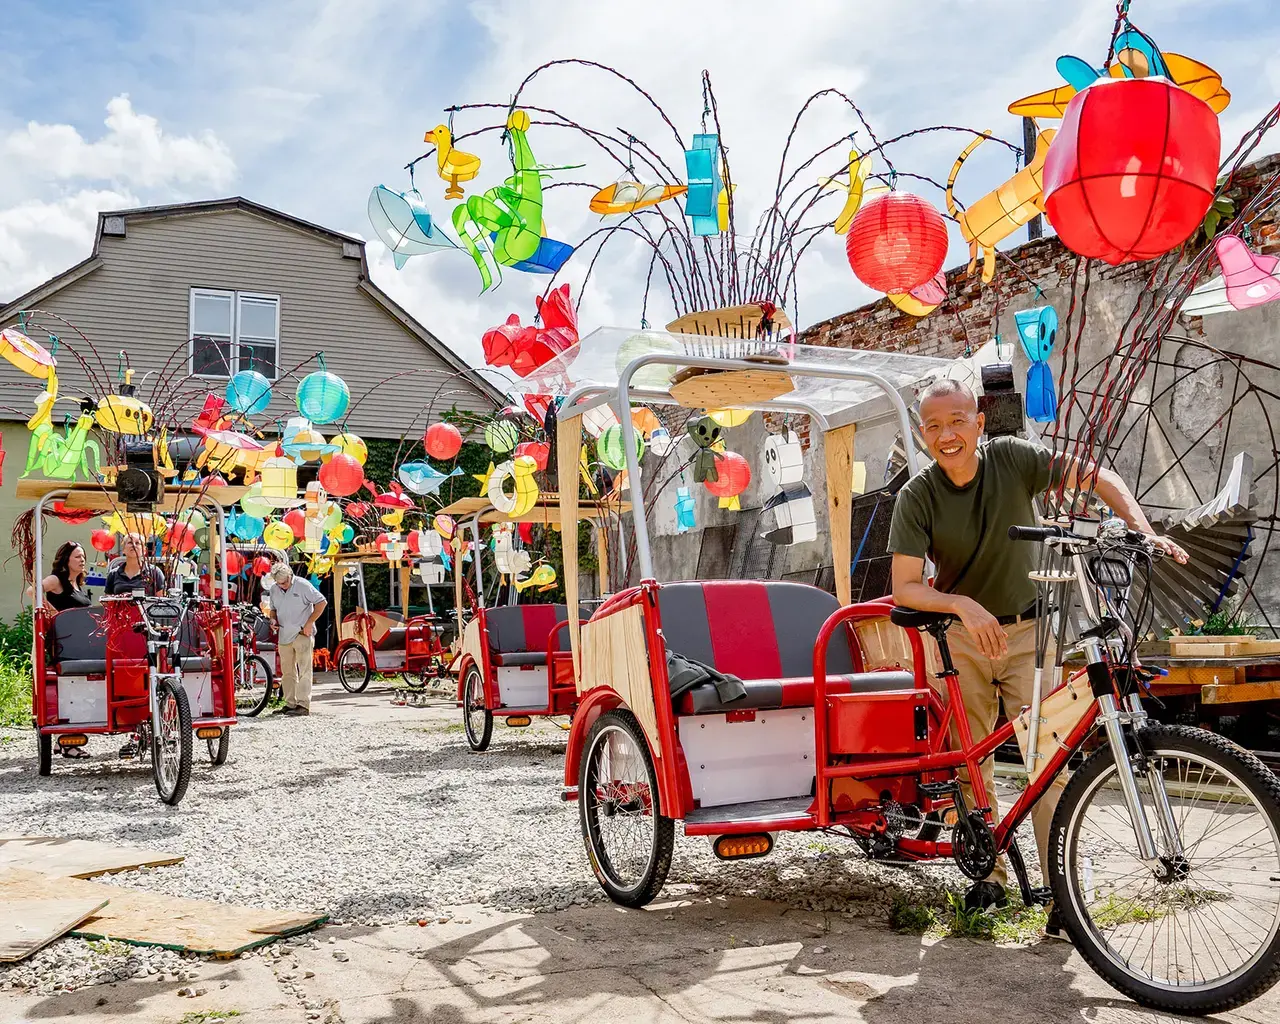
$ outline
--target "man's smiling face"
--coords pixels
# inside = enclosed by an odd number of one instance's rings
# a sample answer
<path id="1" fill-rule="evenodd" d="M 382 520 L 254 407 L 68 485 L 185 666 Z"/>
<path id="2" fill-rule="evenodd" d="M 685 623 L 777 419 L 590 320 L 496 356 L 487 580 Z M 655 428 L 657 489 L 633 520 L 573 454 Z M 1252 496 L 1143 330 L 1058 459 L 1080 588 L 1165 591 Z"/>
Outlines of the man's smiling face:
<path id="1" fill-rule="evenodd" d="M 921 405 L 922 433 L 930 454 L 945 471 L 957 471 L 969 464 L 976 457 L 978 440 L 983 431 L 985 420 L 972 395 L 965 390 L 927 396 Z"/>

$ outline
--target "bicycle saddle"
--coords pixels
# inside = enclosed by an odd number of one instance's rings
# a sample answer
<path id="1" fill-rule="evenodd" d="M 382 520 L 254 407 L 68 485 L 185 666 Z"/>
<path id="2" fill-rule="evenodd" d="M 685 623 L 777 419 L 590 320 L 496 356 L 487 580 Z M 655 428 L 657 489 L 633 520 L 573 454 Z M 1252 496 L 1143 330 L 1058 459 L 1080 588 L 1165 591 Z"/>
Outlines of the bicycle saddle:
<path id="1" fill-rule="evenodd" d="M 956 617 L 948 613 L 918 610 L 899 606 L 893 608 L 890 613 L 890 618 L 893 623 L 901 627 L 910 628 L 926 629 L 932 626 L 951 623 Z"/>

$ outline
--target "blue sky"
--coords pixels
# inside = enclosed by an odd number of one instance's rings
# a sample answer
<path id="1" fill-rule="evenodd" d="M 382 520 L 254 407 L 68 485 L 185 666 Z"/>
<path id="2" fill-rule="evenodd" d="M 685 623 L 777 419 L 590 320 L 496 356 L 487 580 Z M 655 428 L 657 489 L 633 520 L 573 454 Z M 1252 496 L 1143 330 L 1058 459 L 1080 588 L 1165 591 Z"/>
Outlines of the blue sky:
<path id="1" fill-rule="evenodd" d="M 402 164 L 423 150 L 422 136 L 453 102 L 505 102 L 527 72 L 545 60 L 574 55 L 613 64 L 651 91 L 688 136 L 702 110 L 697 77 L 704 66 L 713 76 L 738 189 L 739 217 L 756 218 L 772 186 L 784 137 L 802 100 L 816 89 L 835 85 L 853 96 L 881 136 L 939 123 L 986 128 L 1016 140 L 1020 124 L 1003 109 L 1013 98 L 1057 84 L 1052 59 L 1068 51 L 1101 62 L 1115 9 L 1110 0 L 1063 3 L 1032 0 L 834 0 L 649 2 L 619 7 L 578 0 L 259 2 L 4 0 L 7 53 L 0 103 L 0 296 L 10 297 L 87 255 L 97 209 L 238 194 L 334 228 L 371 237 L 363 210 L 372 185 L 407 186 Z M 1131 16 L 1164 47 L 1216 66 L 1235 98 L 1222 119 L 1224 143 L 1232 143 L 1280 97 L 1280 19 L 1271 0 L 1135 0 Z M 516 310 L 527 317 L 544 280 L 510 273 L 499 290 L 481 298 L 474 267 L 458 253 L 422 257 L 397 274 L 379 245 L 370 245 L 375 277 L 443 339 L 474 360 L 481 331 Z M 629 94 L 587 71 L 544 74 L 528 94 L 531 100 L 607 130 L 624 125 L 680 161 L 669 135 Z M 851 276 L 837 237 L 812 248 L 802 267 L 799 321 L 809 324 L 875 297 Z M 620 243 L 598 269 L 584 300 L 583 325 L 637 322 L 646 254 Z M 940 133 L 897 148 L 898 167 L 943 180 L 965 140 Z M 617 175 L 564 133 L 532 137 L 540 161 L 589 163 L 572 177 L 606 183 Z M 550 234 L 573 241 L 596 227 L 582 190 L 564 189 L 546 207 Z M 971 200 L 999 184 L 1014 170 L 1008 152 L 986 145 L 962 172 L 958 194 Z M 855 126 L 830 103 L 803 122 L 798 147 L 810 153 Z M 447 211 L 433 177 L 424 192 L 437 216 Z M 503 167 L 501 150 L 477 146 L 489 169 Z M 586 268 L 571 265 L 566 277 L 577 291 Z M 922 185 L 919 191 L 941 207 L 942 195 Z M 965 255 L 956 238 L 949 264 Z M 1260 152 L 1280 148 L 1273 136 Z"/>

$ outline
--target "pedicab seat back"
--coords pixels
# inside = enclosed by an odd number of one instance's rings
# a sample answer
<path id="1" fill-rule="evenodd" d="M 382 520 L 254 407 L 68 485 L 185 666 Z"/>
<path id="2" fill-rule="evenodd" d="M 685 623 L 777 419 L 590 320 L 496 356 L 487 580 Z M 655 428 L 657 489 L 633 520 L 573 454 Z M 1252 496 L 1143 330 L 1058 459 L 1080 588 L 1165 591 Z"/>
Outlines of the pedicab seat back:
<path id="1" fill-rule="evenodd" d="M 517 666 L 546 665 L 549 640 L 553 643 L 553 651 L 568 651 L 568 629 L 556 630 L 557 625 L 567 619 L 569 610 L 565 604 L 529 604 L 497 607 L 483 611 L 490 652 L 494 664 L 506 667 Z M 589 617 L 583 609 L 578 617 L 584 619 Z"/>
<path id="2" fill-rule="evenodd" d="M 100 610 L 91 608 L 72 608 L 60 612 L 53 617 L 48 634 L 48 659 L 59 675 L 85 675 L 106 672 L 107 636 Z"/>
<path id="3" fill-rule="evenodd" d="M 813 706 L 813 652 L 821 626 L 840 606 L 833 596 L 812 586 L 792 582 L 719 580 L 678 582 L 659 587 L 659 609 L 667 649 L 741 679 L 747 690 L 744 698 L 724 704 L 712 683 L 700 683 L 674 697 L 677 714 L 713 714 L 734 711 Z M 915 684 L 910 672 L 895 671 L 855 673 L 855 662 L 847 631 L 839 630 L 830 641 L 827 658 L 828 692 L 833 694 L 912 689 Z"/>

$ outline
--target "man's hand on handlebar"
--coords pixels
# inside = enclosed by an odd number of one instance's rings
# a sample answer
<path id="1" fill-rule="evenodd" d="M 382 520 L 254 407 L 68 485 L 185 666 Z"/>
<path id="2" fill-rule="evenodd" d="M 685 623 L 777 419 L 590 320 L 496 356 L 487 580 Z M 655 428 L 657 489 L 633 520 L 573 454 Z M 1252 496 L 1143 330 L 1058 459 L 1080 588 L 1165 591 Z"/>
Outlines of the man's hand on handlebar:
<path id="1" fill-rule="evenodd" d="M 1189 557 L 1186 551 L 1169 537 L 1156 535 L 1148 535 L 1148 541 L 1153 549 L 1171 557 L 1180 564 L 1187 564 Z"/>
<path id="2" fill-rule="evenodd" d="M 958 595 L 953 598 L 954 604 L 954 612 L 960 619 L 965 628 L 973 638 L 984 655 L 992 660 L 1004 657 L 1007 653 L 1007 634 L 996 618 L 979 603 L 970 598 Z"/>

